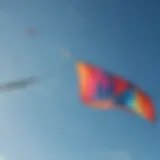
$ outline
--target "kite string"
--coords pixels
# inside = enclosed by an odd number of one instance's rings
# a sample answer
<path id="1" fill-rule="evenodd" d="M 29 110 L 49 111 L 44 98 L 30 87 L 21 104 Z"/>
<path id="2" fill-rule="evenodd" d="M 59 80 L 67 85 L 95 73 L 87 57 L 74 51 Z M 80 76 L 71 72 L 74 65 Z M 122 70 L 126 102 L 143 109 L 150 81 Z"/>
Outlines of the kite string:
<path id="1" fill-rule="evenodd" d="M 73 58 L 73 55 L 67 50 L 63 50 L 62 52 L 62 56 L 66 57 L 67 59 L 71 61 L 75 64 L 77 60 L 76 60 L 74 56 Z"/>
<path id="2" fill-rule="evenodd" d="M 73 62 L 74 66 L 76 62 L 76 58 L 72 57 L 74 56 L 70 54 L 71 53 L 65 50 L 63 51 L 62 52 L 62 56 L 66 57 L 69 61 Z M 35 77 L 40 80 L 40 79 L 47 80 L 45 79 L 50 79 L 54 77 L 54 74 L 52 73 L 46 73 L 42 74 L 38 76 Z M 43 77 L 43 78 L 42 79 L 42 77 Z"/>

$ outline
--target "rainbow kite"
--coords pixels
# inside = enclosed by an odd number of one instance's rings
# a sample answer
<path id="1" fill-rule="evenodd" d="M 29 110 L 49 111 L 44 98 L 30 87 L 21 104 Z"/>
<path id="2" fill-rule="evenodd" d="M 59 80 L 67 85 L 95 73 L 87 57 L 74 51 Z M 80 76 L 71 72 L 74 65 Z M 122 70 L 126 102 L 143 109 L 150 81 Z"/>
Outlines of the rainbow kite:
<path id="1" fill-rule="evenodd" d="M 76 66 L 77 71 L 78 75 L 79 81 L 80 96 L 83 103 L 95 108 L 104 109 L 108 109 L 113 108 L 125 110 L 136 114 L 152 122 L 156 121 L 155 120 L 155 112 L 154 105 L 150 97 L 144 92 L 139 88 L 135 86 L 130 82 L 114 74 L 106 72 L 100 68 L 90 64 L 82 62 L 78 62 Z"/>

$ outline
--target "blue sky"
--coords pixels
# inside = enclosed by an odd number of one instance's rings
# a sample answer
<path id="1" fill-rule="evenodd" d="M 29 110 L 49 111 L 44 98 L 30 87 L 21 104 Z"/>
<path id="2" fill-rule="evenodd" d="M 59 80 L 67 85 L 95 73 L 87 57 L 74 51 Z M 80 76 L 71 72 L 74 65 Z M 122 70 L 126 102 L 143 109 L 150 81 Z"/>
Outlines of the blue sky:
<path id="1" fill-rule="evenodd" d="M 9 93 L 1 93 L 0 98 L 0 156 L 2 160 L 54 160 L 78 160 L 87 159 L 131 160 L 135 159 L 156 160 L 160 158 L 160 142 L 159 138 L 160 132 L 160 124 L 152 125 L 141 119 L 122 112 L 117 112 L 113 111 L 105 112 L 91 109 L 81 103 L 78 96 L 77 79 L 73 63 L 61 55 L 62 49 L 67 49 L 73 56 L 81 60 L 85 60 L 105 68 L 121 75 L 134 82 L 140 86 L 152 96 L 158 113 L 160 114 L 159 104 L 160 106 L 158 85 L 160 80 L 159 71 L 160 65 L 159 46 L 160 26 L 159 17 L 160 13 L 159 9 L 160 5 L 158 1 L 140 0 L 94 0 L 73 0 L 29 0 L 25 1 L 21 0 L 11 1 L 0 1 L 0 59 L 1 83 L 19 78 L 35 75 L 52 75 L 52 77 L 45 80 L 41 83 L 25 90 L 21 90 Z M 24 30 L 31 27 L 37 28 L 39 34 L 35 37 L 28 37 L 24 34 Z"/>

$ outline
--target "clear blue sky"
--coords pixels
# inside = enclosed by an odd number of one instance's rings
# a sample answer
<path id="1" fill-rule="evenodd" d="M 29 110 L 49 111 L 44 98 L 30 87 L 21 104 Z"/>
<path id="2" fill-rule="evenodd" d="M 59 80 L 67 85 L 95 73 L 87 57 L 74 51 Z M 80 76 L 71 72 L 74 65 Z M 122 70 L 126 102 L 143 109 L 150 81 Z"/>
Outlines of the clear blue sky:
<path id="1" fill-rule="evenodd" d="M 64 48 L 68 49 L 71 54 L 78 59 L 85 60 L 115 72 L 131 80 L 146 90 L 153 98 L 157 111 L 160 115 L 159 85 L 160 79 L 159 71 L 160 67 L 160 50 L 159 45 L 160 29 L 160 23 L 159 19 L 160 13 L 160 3 L 155 0 L 63 0 L 20 0 L 10 1 L 5 0 L 0 2 L 0 61 L 1 83 L 7 81 L 32 75 L 39 75 L 52 74 L 52 78 L 25 90 L 21 90 L 10 93 L 0 93 L 0 155 L 6 157 L 2 160 L 87 160 L 112 160 L 114 155 L 115 160 L 155 160 L 160 159 L 160 122 L 156 125 L 152 125 L 141 119 L 122 112 L 114 112 L 116 111 L 105 112 L 90 109 L 79 101 L 76 74 L 74 68 L 74 64 L 61 55 L 61 50 Z M 28 37 L 24 34 L 24 30 L 29 27 L 33 27 L 37 28 L 39 33 L 37 37 Z"/>

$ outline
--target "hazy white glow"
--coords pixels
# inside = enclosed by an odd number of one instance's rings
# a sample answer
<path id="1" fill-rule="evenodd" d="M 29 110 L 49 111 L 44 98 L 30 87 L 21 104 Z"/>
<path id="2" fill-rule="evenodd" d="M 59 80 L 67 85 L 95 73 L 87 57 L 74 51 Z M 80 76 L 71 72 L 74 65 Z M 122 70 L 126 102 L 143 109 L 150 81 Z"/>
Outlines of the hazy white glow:
<path id="1" fill-rule="evenodd" d="M 4 157 L 0 155 L 0 160 L 6 160 L 6 158 L 4 158 Z"/>

